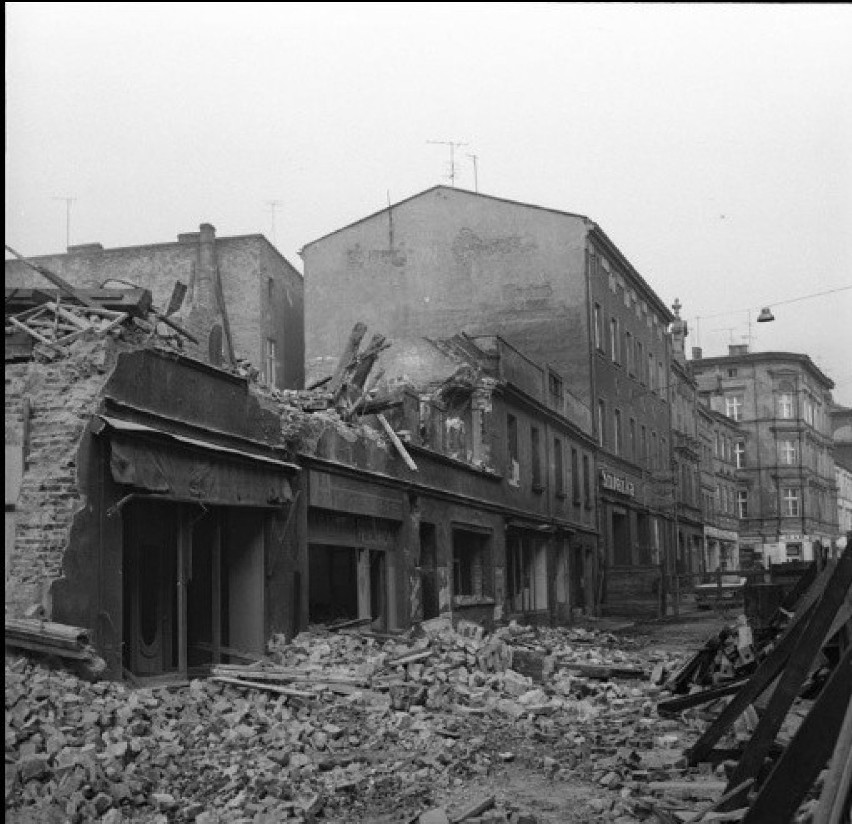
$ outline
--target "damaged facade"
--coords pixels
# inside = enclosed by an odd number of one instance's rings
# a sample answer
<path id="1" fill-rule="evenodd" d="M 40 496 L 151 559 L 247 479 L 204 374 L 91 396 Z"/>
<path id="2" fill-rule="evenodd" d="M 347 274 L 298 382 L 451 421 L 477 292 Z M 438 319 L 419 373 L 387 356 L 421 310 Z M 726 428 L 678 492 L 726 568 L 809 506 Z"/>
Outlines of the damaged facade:
<path id="1" fill-rule="evenodd" d="M 601 228 L 586 217 L 439 185 L 305 245 L 303 251 L 306 288 L 306 350 L 308 375 L 324 374 L 342 346 L 344 333 L 358 319 L 397 337 L 497 334 L 553 374 L 547 380 L 570 389 L 581 407 L 592 412 L 584 426 L 598 443 L 598 467 L 591 481 L 600 504 L 599 528 L 605 564 L 601 593 L 605 607 L 656 613 L 659 607 L 661 563 L 673 540 L 671 496 L 660 498 L 655 474 L 670 470 L 671 427 L 668 390 L 671 349 L 668 327 L 674 316 Z"/>
<path id="2" fill-rule="evenodd" d="M 111 677 L 182 679 L 220 662 L 237 662 L 262 654 L 270 636 L 292 636 L 310 622 L 364 621 L 377 631 L 393 631 L 434 616 L 466 617 L 489 626 L 504 616 L 549 624 L 595 608 L 600 576 L 597 559 L 594 442 L 572 415 L 583 407 L 545 371 L 497 336 L 397 342 L 379 357 L 357 418 L 326 400 L 323 390 L 282 393 L 226 367 L 182 354 L 174 336 L 161 342 L 146 293 L 98 295 L 136 308 L 70 335 L 45 327 L 67 314 L 84 326 L 92 309 L 74 299 L 97 300 L 71 291 L 58 297 L 19 291 L 15 300 L 34 305 L 6 319 L 35 342 L 29 349 L 7 334 L 6 369 L 6 449 L 20 468 L 7 475 L 6 594 L 9 615 L 38 615 L 87 630 Z M 362 387 L 370 371 L 354 353 Z"/>
<path id="3" fill-rule="evenodd" d="M 401 437 L 414 469 L 382 439 L 358 437 L 349 430 L 327 427 L 300 454 L 308 503 L 307 518 L 311 621 L 370 619 L 376 628 L 391 630 L 440 615 L 473 620 L 489 626 L 498 618 L 516 616 L 546 623 L 568 618 L 573 610 L 592 612 L 595 604 L 596 560 L 593 442 L 561 413 L 565 400 L 548 394 L 545 372 L 498 337 L 458 338 L 398 342 L 377 361 L 376 372 L 385 372 L 364 412 L 378 411 Z"/>

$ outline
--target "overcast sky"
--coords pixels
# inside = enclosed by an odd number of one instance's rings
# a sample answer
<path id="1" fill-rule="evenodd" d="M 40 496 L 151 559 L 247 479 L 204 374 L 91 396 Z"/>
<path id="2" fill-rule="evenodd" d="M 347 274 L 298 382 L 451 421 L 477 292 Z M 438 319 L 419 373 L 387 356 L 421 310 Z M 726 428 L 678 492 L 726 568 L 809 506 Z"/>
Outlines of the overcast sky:
<path id="1" fill-rule="evenodd" d="M 478 156 L 480 192 L 586 214 L 598 222 L 667 303 L 679 298 L 691 323 L 688 345 L 702 344 L 706 355 L 721 354 L 748 334 L 748 310 L 852 285 L 852 5 L 345 4 L 19 3 L 6 3 L 6 242 L 26 255 L 63 251 L 66 237 L 66 204 L 53 198 L 72 196 L 71 241 L 118 246 L 170 241 L 208 221 L 223 235 L 263 232 L 301 270 L 297 249 L 319 236 L 386 205 L 449 179 L 449 150 L 428 140 L 458 140 L 456 186 L 474 188 L 472 153 Z M 776 307 L 774 324 L 752 325 L 753 349 L 805 351 L 836 381 L 835 399 L 852 405 L 852 289 Z"/>

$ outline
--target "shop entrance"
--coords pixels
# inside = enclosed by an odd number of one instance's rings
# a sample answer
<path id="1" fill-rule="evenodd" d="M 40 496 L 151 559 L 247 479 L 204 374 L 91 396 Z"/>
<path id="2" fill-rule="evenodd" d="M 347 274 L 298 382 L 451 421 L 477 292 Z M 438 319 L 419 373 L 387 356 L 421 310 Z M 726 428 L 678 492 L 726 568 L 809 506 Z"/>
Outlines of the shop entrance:
<path id="1" fill-rule="evenodd" d="M 159 501 L 132 500 L 123 512 L 123 666 L 135 678 L 171 676 L 182 678 L 224 660 L 240 661 L 263 654 L 264 647 L 264 568 L 263 513 L 259 510 L 218 507 L 206 508 L 195 505 Z"/>

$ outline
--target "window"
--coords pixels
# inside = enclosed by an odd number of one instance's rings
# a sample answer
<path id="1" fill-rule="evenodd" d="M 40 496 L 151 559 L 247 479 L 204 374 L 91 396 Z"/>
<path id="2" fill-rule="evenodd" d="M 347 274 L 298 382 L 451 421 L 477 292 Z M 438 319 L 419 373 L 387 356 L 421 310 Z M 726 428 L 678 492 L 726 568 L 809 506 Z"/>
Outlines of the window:
<path id="1" fill-rule="evenodd" d="M 728 368 L 727 372 L 727 376 L 730 378 L 734 378 L 738 376 L 738 372 L 737 368 Z"/>
<path id="2" fill-rule="evenodd" d="M 652 468 L 654 466 L 658 455 L 658 444 L 657 435 L 656 431 L 652 431 L 651 438 L 651 456 L 650 454 Z"/>
<path id="3" fill-rule="evenodd" d="M 778 416 L 783 419 L 793 419 L 793 395 L 789 392 L 784 392 L 779 395 L 778 402 Z"/>
<path id="4" fill-rule="evenodd" d="M 453 529 L 452 537 L 453 555 L 453 595 L 480 598 L 492 596 L 492 580 L 490 541 L 488 535 L 464 529 Z"/>
<path id="5" fill-rule="evenodd" d="M 641 383 L 645 383 L 644 376 L 644 351 L 643 344 L 637 340 L 635 342 L 635 370 Z"/>
<path id="6" fill-rule="evenodd" d="M 633 339 L 630 332 L 625 332 L 625 354 L 628 372 L 632 376 L 634 373 L 634 354 Z"/>
<path id="7" fill-rule="evenodd" d="M 745 440 L 737 440 L 735 444 L 735 451 L 736 465 L 737 469 L 745 468 L 746 464 Z"/>
<path id="8" fill-rule="evenodd" d="M 276 341 L 273 339 L 267 339 L 266 343 L 265 362 L 266 383 L 272 387 L 277 386 L 277 352 Z"/>
<path id="9" fill-rule="evenodd" d="M 748 490 L 737 490 L 737 496 L 738 518 L 744 519 L 749 517 L 748 508 Z"/>
<path id="10" fill-rule="evenodd" d="M 591 488 L 590 465 L 589 457 L 586 455 L 583 456 L 583 480 L 584 504 L 586 509 L 590 509 L 592 505 L 591 496 Z"/>
<path id="11" fill-rule="evenodd" d="M 274 295 L 274 278 L 268 278 L 267 285 L 267 297 L 269 302 L 271 303 L 273 299 Z"/>
<path id="12" fill-rule="evenodd" d="M 721 438 L 720 433 L 714 431 L 713 451 L 714 457 L 719 457 L 720 451 L 719 447 Z"/>
<path id="13" fill-rule="evenodd" d="M 630 452 L 631 458 L 635 460 L 637 458 L 636 419 L 631 417 L 629 422 Z"/>
<path id="14" fill-rule="evenodd" d="M 655 379 L 654 358 L 653 353 L 649 352 L 648 355 L 648 368 L 647 383 L 649 388 L 653 391 L 656 389 Z"/>
<path id="15" fill-rule="evenodd" d="M 603 324 L 601 307 L 597 302 L 594 306 L 594 333 L 596 349 L 602 352 L 604 351 L 603 334 Z"/>
<path id="16" fill-rule="evenodd" d="M 542 483 L 540 431 L 538 427 L 531 427 L 530 432 L 532 472 L 532 486 L 533 490 L 539 491 L 543 489 Z"/>
<path id="17" fill-rule="evenodd" d="M 554 485 L 556 497 L 565 497 L 564 459 L 563 454 L 563 445 L 560 438 L 554 438 L 553 446 L 554 454 Z"/>
<path id="18" fill-rule="evenodd" d="M 667 465 L 668 461 L 668 446 L 666 437 L 661 437 L 660 444 L 660 468 L 665 469 Z"/>
<path id="19" fill-rule="evenodd" d="M 548 381 L 551 403 L 557 411 L 561 411 L 563 403 L 563 383 L 561 378 L 552 372 L 548 372 Z"/>
<path id="20" fill-rule="evenodd" d="M 801 560 L 802 556 L 802 543 L 787 543 L 785 546 L 785 552 L 787 560 Z"/>
<path id="21" fill-rule="evenodd" d="M 648 453 L 647 430 L 645 425 L 641 425 L 641 452 L 640 457 L 643 462 L 647 463 L 648 457 Z"/>
<path id="22" fill-rule="evenodd" d="M 782 515 L 785 517 L 800 517 L 800 492 L 798 488 L 784 488 L 782 491 Z"/>
<path id="23" fill-rule="evenodd" d="M 598 400 L 598 439 L 600 447 L 606 446 L 606 406 L 604 400 Z"/>
<path id="24" fill-rule="evenodd" d="M 736 422 L 742 420 L 743 402 L 743 394 L 734 394 L 725 396 L 725 414 Z"/>
<path id="25" fill-rule="evenodd" d="M 611 318 L 610 323 L 610 351 L 612 362 L 616 363 L 620 363 L 618 322 L 616 318 Z"/>
<path id="26" fill-rule="evenodd" d="M 508 413 L 507 418 L 507 452 L 509 476 L 510 476 L 509 483 L 517 486 L 520 481 L 519 450 L 518 429 L 518 423 L 516 417 Z"/>
<path id="27" fill-rule="evenodd" d="M 667 388 L 667 382 L 665 378 L 665 375 L 662 362 L 658 360 L 658 376 L 657 380 L 659 393 L 661 398 L 665 398 Z"/>
<path id="28" fill-rule="evenodd" d="M 613 445 L 613 450 L 616 455 L 622 455 L 622 441 L 621 418 L 621 411 L 615 408 L 614 412 Z"/>
<path id="29" fill-rule="evenodd" d="M 572 493 L 573 503 L 578 506 L 581 502 L 580 480 L 579 465 L 579 457 L 577 449 L 572 447 L 571 452 Z"/>
<path id="30" fill-rule="evenodd" d="M 784 439 L 779 442 L 779 450 L 781 463 L 785 465 L 795 465 L 798 461 L 798 444 L 795 440 Z"/>

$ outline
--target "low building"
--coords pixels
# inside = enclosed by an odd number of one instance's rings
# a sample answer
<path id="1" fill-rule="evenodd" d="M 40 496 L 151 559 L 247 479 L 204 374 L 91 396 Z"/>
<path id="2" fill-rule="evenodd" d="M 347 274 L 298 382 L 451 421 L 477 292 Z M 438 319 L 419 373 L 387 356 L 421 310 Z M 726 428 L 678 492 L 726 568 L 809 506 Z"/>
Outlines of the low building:
<path id="1" fill-rule="evenodd" d="M 310 589 L 309 615 L 312 621 L 369 618 L 375 626 L 393 630 L 439 615 L 474 620 L 490 626 L 497 620 L 511 617 L 546 623 L 569 620 L 572 614 L 595 612 L 598 575 L 593 440 L 568 417 L 569 394 L 547 379 L 549 374 L 498 337 L 456 337 L 452 339 L 399 341 L 381 358 L 376 369 L 385 375 L 364 412 L 381 410 L 389 425 L 401 434 L 416 470 L 389 449 L 384 439 L 355 439 L 348 430 L 328 428 L 299 453 L 305 471 Z"/>
<path id="2" fill-rule="evenodd" d="M 226 353 L 230 344 L 236 357 L 247 359 L 258 369 L 265 383 L 280 388 L 301 388 L 304 383 L 304 336 L 303 281 L 301 275 L 262 234 L 217 237 L 213 226 L 205 222 L 197 232 L 179 234 L 176 242 L 105 249 L 99 242 L 70 246 L 67 253 L 29 258 L 31 263 L 48 269 L 76 287 L 94 289 L 104 286 L 125 286 L 129 283 L 151 291 L 154 305 L 164 312 L 168 307 L 176 283 L 182 283 L 188 290 L 179 314 L 175 316 L 192 329 L 216 330 L 209 342 L 206 334 L 197 353 L 205 361 L 211 345 Z M 49 282 L 20 260 L 5 261 L 5 288 L 45 288 Z M 226 318 L 222 316 L 222 306 L 227 306 Z"/>

